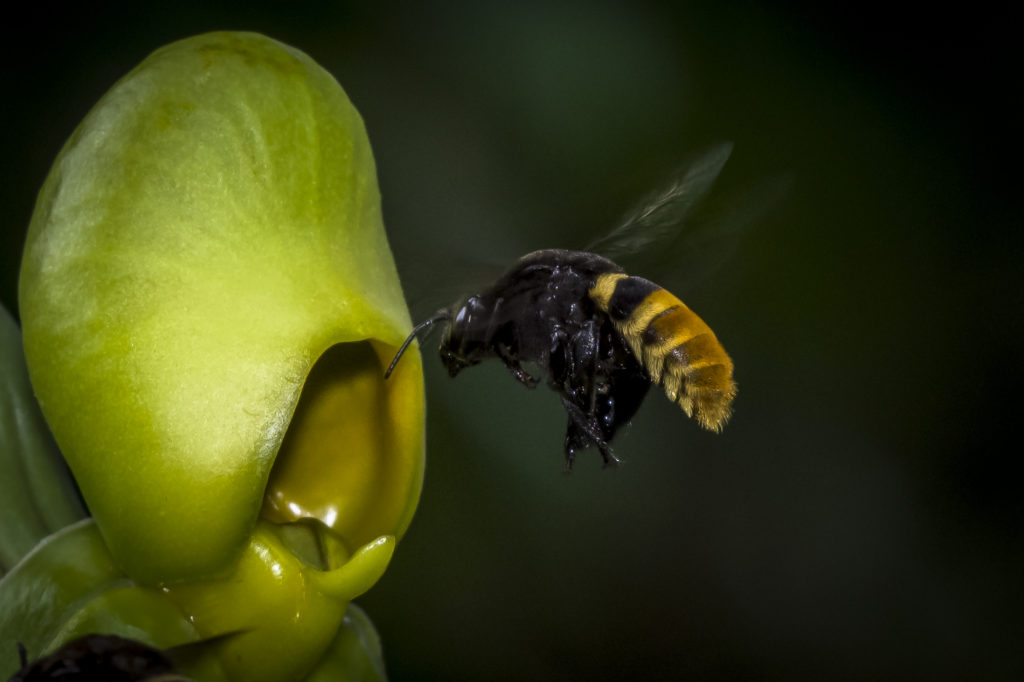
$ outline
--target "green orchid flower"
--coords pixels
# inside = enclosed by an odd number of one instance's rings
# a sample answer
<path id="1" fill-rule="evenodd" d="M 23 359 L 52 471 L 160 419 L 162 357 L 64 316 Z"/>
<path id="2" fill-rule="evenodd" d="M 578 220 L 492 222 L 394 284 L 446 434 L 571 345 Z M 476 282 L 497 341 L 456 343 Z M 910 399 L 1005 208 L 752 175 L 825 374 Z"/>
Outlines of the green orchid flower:
<path id="1" fill-rule="evenodd" d="M 337 82 L 305 53 L 251 33 L 212 33 L 176 42 L 153 53 L 105 94 L 63 147 L 41 192 L 26 241 L 19 292 L 25 351 L 33 389 L 94 519 L 61 531 L 89 546 L 98 573 L 61 596 L 27 605 L 17 591 L 60 593 L 61 571 L 76 556 L 56 538 L 41 545 L 0 582 L 0 604 L 20 603 L 15 617 L 0 622 L 0 636 L 31 632 L 26 644 L 50 649 L 96 625 L 162 648 L 206 640 L 211 654 L 203 675 L 234 680 L 289 680 L 331 668 L 328 659 L 368 641 L 365 616 L 346 617 L 347 603 L 379 579 L 414 511 L 423 479 L 424 412 L 421 361 L 415 352 L 386 383 L 382 373 L 411 326 L 383 226 L 372 152 L 361 119 Z M 36 632 L 40 612 L 50 612 L 48 632 Z M 381 675 L 379 664 L 360 668 Z"/>

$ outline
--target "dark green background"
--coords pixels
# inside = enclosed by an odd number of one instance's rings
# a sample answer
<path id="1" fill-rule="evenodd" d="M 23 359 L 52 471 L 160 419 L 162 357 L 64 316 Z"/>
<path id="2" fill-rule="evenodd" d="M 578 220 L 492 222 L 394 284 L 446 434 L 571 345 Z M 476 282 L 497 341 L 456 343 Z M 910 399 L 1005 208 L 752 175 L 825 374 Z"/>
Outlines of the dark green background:
<path id="1" fill-rule="evenodd" d="M 536 247 L 584 245 L 695 150 L 722 138 L 736 144 L 715 196 L 732 197 L 779 176 L 793 179 L 787 194 L 745 231 L 731 260 L 692 287 L 682 266 L 637 271 L 674 288 L 711 324 L 736 361 L 739 390 L 735 416 L 722 436 L 705 434 L 655 392 L 616 445 L 624 465 L 602 471 L 596 453 L 582 458 L 572 476 L 561 473 L 563 415 L 554 393 L 524 391 L 498 366 L 473 369 L 451 382 L 428 356 L 429 460 L 421 508 L 386 577 L 362 601 L 380 629 L 392 679 L 756 679 L 760 680 L 1011 679 L 1024 675 L 1020 472 L 1021 354 L 1020 76 L 1008 63 L 1020 40 L 1007 17 L 975 3 L 956 15 L 879 3 L 832 11 L 807 3 L 462 3 L 422 7 L 339 3 L 218 5 L 35 7 L 29 19 L 8 19 L 3 51 L 2 301 L 14 309 L 17 264 L 34 197 L 60 144 L 111 83 L 164 42 L 215 28 L 259 30 L 305 50 L 336 76 L 364 116 L 376 152 L 388 231 L 415 312 L 428 312 L 477 279 L 480 263 L 505 263 Z"/>

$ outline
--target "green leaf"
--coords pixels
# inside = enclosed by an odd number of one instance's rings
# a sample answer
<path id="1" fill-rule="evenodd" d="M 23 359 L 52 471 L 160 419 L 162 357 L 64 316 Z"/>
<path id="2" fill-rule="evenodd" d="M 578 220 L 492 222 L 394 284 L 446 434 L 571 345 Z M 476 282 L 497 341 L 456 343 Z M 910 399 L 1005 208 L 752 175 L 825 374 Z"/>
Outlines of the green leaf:
<path id="1" fill-rule="evenodd" d="M 356 604 L 350 602 L 340 628 L 332 644 L 311 674 L 305 678 L 305 682 L 383 682 L 387 680 L 379 636 L 367 614 Z"/>
<path id="2" fill-rule="evenodd" d="M 9 569 L 47 535 L 81 518 L 85 515 L 66 464 L 56 446 L 38 406 L 28 378 L 19 328 L 6 309 L 0 308 L 0 573 Z"/>
<path id="3" fill-rule="evenodd" d="M 116 566 L 93 519 L 84 519 L 45 538 L 0 581 L 0 680 L 14 673 L 18 666 L 16 642 L 22 643 L 32 659 L 51 653 L 80 636 L 95 633 L 113 634 L 129 638 L 160 649 L 171 649 L 175 662 L 187 662 L 187 671 L 198 679 L 213 681 L 225 679 L 216 656 L 217 647 L 223 640 L 200 641 L 194 625 L 161 590 L 133 584 Z"/>

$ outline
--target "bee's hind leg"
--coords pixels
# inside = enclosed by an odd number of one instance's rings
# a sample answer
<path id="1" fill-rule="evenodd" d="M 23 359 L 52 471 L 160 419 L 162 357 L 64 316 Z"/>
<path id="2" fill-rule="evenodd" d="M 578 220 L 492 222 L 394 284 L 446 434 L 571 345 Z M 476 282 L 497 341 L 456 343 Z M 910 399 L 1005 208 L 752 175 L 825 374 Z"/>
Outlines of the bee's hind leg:
<path id="1" fill-rule="evenodd" d="M 601 430 L 596 419 L 563 395 L 562 402 L 568 415 L 569 419 L 564 445 L 567 471 L 571 471 L 575 460 L 576 453 L 591 445 L 596 446 L 601 454 L 605 467 L 618 465 L 619 460 L 614 454 L 611 447 L 602 436 Z"/>
<path id="2" fill-rule="evenodd" d="M 598 444 L 599 450 L 602 456 L 604 465 L 605 468 L 618 466 L 620 459 L 615 455 L 610 446 L 606 443 Z"/>

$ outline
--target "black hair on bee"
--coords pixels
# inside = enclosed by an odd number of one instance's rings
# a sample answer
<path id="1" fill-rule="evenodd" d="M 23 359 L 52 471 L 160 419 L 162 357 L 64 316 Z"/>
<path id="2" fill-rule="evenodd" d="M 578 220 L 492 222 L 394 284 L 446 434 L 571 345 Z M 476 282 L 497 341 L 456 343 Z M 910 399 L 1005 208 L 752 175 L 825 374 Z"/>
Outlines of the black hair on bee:
<path id="1" fill-rule="evenodd" d="M 192 678 L 179 671 L 194 668 L 210 651 L 210 647 L 217 647 L 248 631 L 234 630 L 225 633 L 163 649 L 119 635 L 94 633 L 82 635 L 63 644 L 60 648 L 29 662 L 26 648 L 21 642 L 17 643 L 21 668 L 7 682 L 45 682 L 49 680 L 64 682 L 94 682 L 98 680 L 109 682 L 194 682 Z"/>
<path id="2" fill-rule="evenodd" d="M 730 404 L 737 390 L 732 378 L 733 364 L 710 328 L 678 298 L 652 282 L 626 274 L 614 262 L 593 253 L 552 249 L 529 253 L 488 289 L 439 312 L 415 328 L 389 366 L 388 376 L 415 335 L 435 324 L 446 324 L 439 354 L 450 376 L 493 356 L 503 361 L 517 380 L 532 389 L 541 381 L 522 366 L 530 362 L 545 371 L 548 386 L 559 394 L 569 419 L 564 445 L 567 468 L 572 468 L 577 452 L 591 445 L 598 448 L 606 465 L 619 462 L 609 443 L 618 429 L 634 416 L 652 383 L 662 385 L 668 397 L 705 428 L 719 432 L 730 416 Z"/>
<path id="3" fill-rule="evenodd" d="M 708 325 L 673 294 L 648 280 L 626 274 L 616 263 L 594 252 L 545 249 L 524 256 L 489 288 L 440 311 L 415 327 L 397 353 L 384 376 L 389 376 L 414 337 L 437 324 L 445 326 L 439 353 L 450 376 L 491 357 L 500 359 L 518 381 L 531 388 L 541 382 L 523 366 L 539 367 L 549 387 L 559 394 L 569 420 L 563 447 L 567 468 L 571 470 L 578 452 L 592 445 L 599 450 L 606 466 L 619 462 L 609 445 L 617 430 L 634 416 L 652 384 L 662 386 L 668 397 L 706 429 L 719 432 L 729 418 L 736 387 L 733 378 L 733 363 Z M 663 231 L 706 190 L 723 165 L 731 147 L 718 146 L 630 216 L 611 236 L 635 242 L 649 240 L 652 233 Z"/>
<path id="4" fill-rule="evenodd" d="M 21 669 L 10 678 L 9 682 L 43 682 L 49 680 L 59 680 L 69 682 L 105 680 L 146 680 L 168 682 L 189 682 L 189 679 L 177 673 L 172 661 L 160 650 L 137 641 L 110 634 L 90 634 L 78 638 L 67 643 L 57 651 L 29 663 L 24 646 L 19 641 L 18 646 Z"/>

